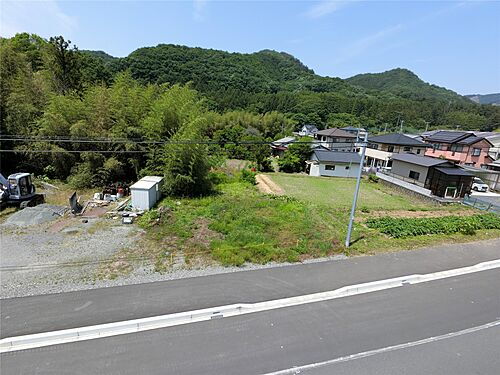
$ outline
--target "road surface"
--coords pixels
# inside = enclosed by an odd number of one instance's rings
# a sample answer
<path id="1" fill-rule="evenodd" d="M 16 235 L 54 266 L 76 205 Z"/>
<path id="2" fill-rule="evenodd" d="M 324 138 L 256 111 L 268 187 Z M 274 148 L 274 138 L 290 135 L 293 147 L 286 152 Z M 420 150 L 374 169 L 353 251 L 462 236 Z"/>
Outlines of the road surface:
<path id="1" fill-rule="evenodd" d="M 1 354 L 1 373 L 10 374 L 267 374 L 287 370 L 291 373 L 317 374 L 497 374 L 500 367 L 500 271 L 495 269 L 425 283 L 321 302 L 137 333 Z M 8 336 L 78 326 L 88 321 L 92 324 L 101 323 L 109 318 L 151 316 L 162 303 L 153 303 L 153 309 L 125 300 L 134 296 L 144 303 L 161 299 L 161 289 L 172 304 L 171 312 L 187 306 L 191 309 L 206 305 L 215 306 L 224 301 L 234 302 L 237 297 L 255 300 L 265 300 L 332 289 L 344 285 L 415 273 L 426 273 L 469 265 L 499 257 L 498 242 L 489 241 L 482 249 L 477 245 L 441 256 L 431 251 L 399 253 L 380 257 L 360 258 L 342 262 L 324 263 L 203 278 L 135 286 L 131 291 L 125 287 L 64 295 L 24 298 L 2 301 L 2 333 L 7 328 Z M 196 288 L 206 291 L 211 288 L 212 303 L 201 297 Z M 49 323 L 48 311 L 39 310 L 39 319 L 34 311 L 40 304 L 55 313 Z M 226 277 L 243 277 L 243 282 L 231 285 Z M 185 295 L 176 297 L 170 285 Z M 99 313 L 92 315 L 92 305 L 99 306 Z M 91 300 L 88 306 L 75 311 L 75 306 L 83 306 Z M 23 307 L 26 311 L 18 310 L 20 318 L 16 314 L 15 307 Z M 59 298 L 59 307 L 49 305 Z M 245 288 L 245 281 L 256 283 Z M 4 303 L 12 316 L 5 314 Z"/>

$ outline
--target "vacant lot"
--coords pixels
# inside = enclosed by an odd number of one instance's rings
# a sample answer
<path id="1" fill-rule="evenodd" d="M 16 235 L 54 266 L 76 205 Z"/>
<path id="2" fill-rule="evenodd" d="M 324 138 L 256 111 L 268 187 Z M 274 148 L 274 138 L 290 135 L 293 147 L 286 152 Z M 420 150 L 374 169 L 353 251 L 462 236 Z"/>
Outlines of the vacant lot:
<path id="1" fill-rule="evenodd" d="M 159 220 L 154 212 L 142 219 L 142 226 L 149 227 L 147 236 L 152 242 L 151 250 L 157 255 L 157 270 L 168 270 L 171 262 L 182 254 L 187 264 L 195 267 L 216 261 L 226 265 L 241 265 L 247 262 L 258 263 L 295 261 L 338 254 L 361 254 L 424 246 L 439 243 L 463 242 L 500 236 L 500 230 L 478 230 L 473 236 L 461 233 L 418 236 L 403 238 L 390 238 L 379 231 L 367 227 L 364 222 L 367 218 L 391 215 L 398 217 L 430 217 L 454 215 L 470 215 L 477 212 L 461 205 L 439 206 L 406 196 L 380 184 L 364 182 L 360 190 L 362 195 L 352 239 L 353 245 L 347 250 L 344 246 L 350 207 L 355 181 L 345 179 L 313 178 L 301 175 L 267 174 L 271 179 L 282 187 L 286 195 L 276 196 L 259 193 L 256 187 L 244 182 L 233 180 L 219 186 L 219 193 L 213 196 L 195 199 L 166 199 L 160 204 L 167 209 L 168 215 Z"/>
<path id="2" fill-rule="evenodd" d="M 345 209 L 351 207 L 356 180 L 351 178 L 309 177 L 311 176 L 278 173 L 266 174 L 283 189 L 287 195 L 294 197 L 301 200 L 314 203 L 327 205 L 333 208 Z M 389 188 L 379 183 L 368 182 L 365 178 L 361 184 L 358 205 L 359 209 L 365 208 L 371 210 L 422 210 L 435 209 L 436 207 L 419 199 L 404 195 Z"/>

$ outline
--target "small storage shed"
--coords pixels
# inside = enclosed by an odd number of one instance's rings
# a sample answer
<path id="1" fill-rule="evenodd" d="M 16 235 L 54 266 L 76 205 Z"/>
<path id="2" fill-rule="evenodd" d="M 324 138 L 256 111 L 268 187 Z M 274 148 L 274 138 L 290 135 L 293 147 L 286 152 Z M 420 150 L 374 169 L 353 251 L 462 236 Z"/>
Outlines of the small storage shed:
<path id="1" fill-rule="evenodd" d="M 145 210 L 149 210 L 154 206 L 157 201 L 158 194 L 159 188 L 158 183 L 154 181 L 146 181 L 141 179 L 137 182 L 133 184 L 130 188 L 132 200 L 132 207 L 138 209 Z"/>
<path id="2" fill-rule="evenodd" d="M 159 176 L 146 176 L 142 178 L 141 181 L 150 181 L 155 182 L 158 184 L 157 195 L 157 200 L 160 200 L 162 195 L 163 187 L 163 182 L 164 178 Z"/>

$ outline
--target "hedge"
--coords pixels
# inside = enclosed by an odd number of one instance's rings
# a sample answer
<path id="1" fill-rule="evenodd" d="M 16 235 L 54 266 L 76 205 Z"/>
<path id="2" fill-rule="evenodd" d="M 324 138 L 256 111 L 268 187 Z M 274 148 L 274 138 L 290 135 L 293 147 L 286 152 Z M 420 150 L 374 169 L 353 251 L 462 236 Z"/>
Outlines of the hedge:
<path id="1" fill-rule="evenodd" d="M 500 216 L 488 213 L 470 216 L 449 216 L 430 218 L 398 218 L 386 217 L 369 219 L 364 223 L 370 228 L 376 229 L 383 233 L 395 238 L 432 234 L 450 234 L 455 233 L 474 234 L 476 230 L 485 229 L 500 229 Z"/>

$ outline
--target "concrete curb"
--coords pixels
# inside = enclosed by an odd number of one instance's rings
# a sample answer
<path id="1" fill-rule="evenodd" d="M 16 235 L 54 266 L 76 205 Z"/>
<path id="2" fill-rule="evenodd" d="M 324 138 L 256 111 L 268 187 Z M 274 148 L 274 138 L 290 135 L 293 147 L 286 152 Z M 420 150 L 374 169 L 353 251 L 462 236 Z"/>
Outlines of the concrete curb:
<path id="1" fill-rule="evenodd" d="M 155 329 L 205 321 L 213 319 L 235 316 L 324 301 L 368 293 L 409 285 L 417 284 L 471 273 L 500 268 L 500 259 L 483 263 L 472 266 L 421 275 L 412 275 L 346 286 L 335 290 L 250 304 L 235 304 L 158 316 L 70 329 L 0 339 L 0 353 L 8 352 L 59 344 L 88 340 Z"/>

